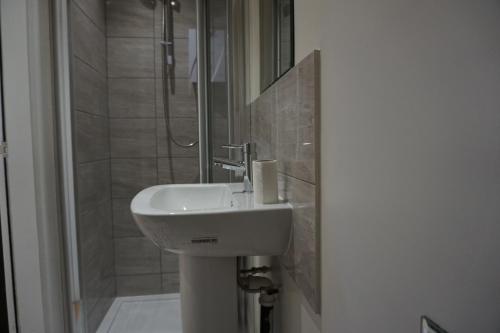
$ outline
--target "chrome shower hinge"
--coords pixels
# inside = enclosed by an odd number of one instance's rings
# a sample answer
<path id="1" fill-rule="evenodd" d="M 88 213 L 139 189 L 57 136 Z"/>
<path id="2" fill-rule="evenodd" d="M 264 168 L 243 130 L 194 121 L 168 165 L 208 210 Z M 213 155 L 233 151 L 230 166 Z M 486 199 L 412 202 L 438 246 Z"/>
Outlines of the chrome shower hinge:
<path id="1" fill-rule="evenodd" d="M 0 145 L 0 158 L 6 158 L 8 154 L 8 149 L 7 142 L 1 142 Z"/>

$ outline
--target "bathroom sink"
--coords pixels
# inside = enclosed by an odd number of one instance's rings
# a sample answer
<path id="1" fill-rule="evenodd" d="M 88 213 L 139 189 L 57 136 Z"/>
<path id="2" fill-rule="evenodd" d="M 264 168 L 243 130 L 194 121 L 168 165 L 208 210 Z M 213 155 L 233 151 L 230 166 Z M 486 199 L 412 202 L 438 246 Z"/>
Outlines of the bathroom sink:
<path id="1" fill-rule="evenodd" d="M 136 195 L 131 204 L 131 210 L 137 224 L 144 234 L 162 249 L 179 254 L 179 265 L 182 324 L 184 333 L 214 333 L 238 331 L 237 294 L 237 256 L 269 255 L 282 255 L 287 249 L 290 241 L 292 206 L 286 203 L 266 205 L 254 204 L 253 193 L 243 192 L 244 183 L 237 184 L 206 184 L 160 185 L 145 189 Z M 216 298 L 217 306 L 212 305 Z"/>
<path id="2" fill-rule="evenodd" d="M 137 224 L 144 234 L 160 247 L 171 252 L 190 256 L 213 257 L 229 257 L 259 255 L 282 255 L 288 247 L 291 231 L 291 206 L 287 203 L 259 205 L 254 203 L 253 194 L 242 192 L 243 184 L 202 184 L 160 185 L 147 188 L 136 195 L 131 204 L 131 210 Z"/>

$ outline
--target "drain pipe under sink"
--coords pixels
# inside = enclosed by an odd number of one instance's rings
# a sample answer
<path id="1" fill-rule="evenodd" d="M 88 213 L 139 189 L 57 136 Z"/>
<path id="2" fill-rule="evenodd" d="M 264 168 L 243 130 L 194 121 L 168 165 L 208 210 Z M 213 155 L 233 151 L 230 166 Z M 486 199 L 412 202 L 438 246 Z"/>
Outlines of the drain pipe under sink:
<path id="1" fill-rule="evenodd" d="M 274 322 L 273 317 L 274 309 L 274 305 L 276 302 L 278 293 L 278 289 L 273 288 L 271 289 L 266 289 L 262 291 L 260 296 L 259 301 L 261 307 L 260 322 L 260 333 L 274 333 Z"/>
<path id="2" fill-rule="evenodd" d="M 263 267 L 258 267 L 247 270 L 240 270 L 240 273 L 238 277 L 238 285 L 244 292 L 254 294 L 259 293 L 260 315 L 260 333 L 274 333 L 274 306 L 278 298 L 279 288 L 274 284 L 272 280 L 266 277 L 255 275 L 261 273 L 266 273 L 270 271 L 270 267 L 262 266 Z"/>

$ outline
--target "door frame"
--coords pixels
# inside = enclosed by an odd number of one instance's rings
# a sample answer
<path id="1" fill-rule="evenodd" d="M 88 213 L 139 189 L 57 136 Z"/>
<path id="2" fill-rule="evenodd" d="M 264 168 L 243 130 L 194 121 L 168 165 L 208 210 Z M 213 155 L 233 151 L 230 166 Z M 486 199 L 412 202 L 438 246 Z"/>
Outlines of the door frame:
<path id="1" fill-rule="evenodd" d="M 51 0 L 1 0 L 0 5 L 0 30 L 2 43 L 3 85 L 5 133 L 9 148 L 9 154 L 6 160 L 10 223 L 10 237 L 18 332 L 53 333 L 68 333 L 67 306 L 65 289 L 66 281 L 64 267 L 64 256 L 58 184 L 58 162 L 54 100 L 54 88 L 51 28 Z"/>
<path id="2" fill-rule="evenodd" d="M 5 289 L 5 299 L 7 311 L 8 331 L 10 333 L 17 332 L 17 320 L 16 316 L 12 264 L 10 233 L 11 233 L 9 219 L 6 173 L 6 161 L 5 156 L 0 156 L 0 230 L 1 238 L 0 243 L 2 246 L 1 250 L 2 256 L 2 261 L 3 283 L 0 287 Z M 0 142 L 6 142 L 4 127 L 3 96 L 3 77 L 2 64 L 0 64 Z M 0 42 L 0 50 L 2 49 L 1 40 Z"/>

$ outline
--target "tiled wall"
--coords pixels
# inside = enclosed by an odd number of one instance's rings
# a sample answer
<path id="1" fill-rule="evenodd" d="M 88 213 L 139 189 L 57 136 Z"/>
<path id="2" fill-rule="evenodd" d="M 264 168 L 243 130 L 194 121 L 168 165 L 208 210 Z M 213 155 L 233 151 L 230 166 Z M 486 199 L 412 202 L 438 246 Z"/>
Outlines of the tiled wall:
<path id="1" fill-rule="evenodd" d="M 75 131 L 75 164 L 77 183 L 77 206 L 78 214 L 77 223 L 79 242 L 81 293 L 83 316 L 88 332 L 95 332 L 112 301 L 115 295 L 114 256 L 112 236 L 112 218 L 110 152 L 108 129 L 108 117 L 106 79 L 105 7 L 103 0 L 74 0 L 70 2 L 71 14 L 72 83 L 74 99 L 72 113 Z"/>
<path id="2" fill-rule="evenodd" d="M 320 313 L 320 242 L 319 151 L 319 130 L 320 66 L 319 51 L 315 51 L 293 68 L 283 77 L 276 82 L 250 105 L 251 115 L 241 127 L 250 127 L 250 140 L 256 144 L 256 159 L 278 159 L 279 194 L 293 205 L 293 236 L 290 248 L 280 261 L 316 312 Z"/>
<path id="3" fill-rule="evenodd" d="M 161 71 L 161 2 L 157 1 L 156 9 L 148 8 L 141 0 L 106 0 L 107 68 L 109 103 L 109 122 L 112 184 L 113 230 L 117 292 L 119 296 L 157 293 L 178 291 L 178 260 L 176 255 L 162 251 L 143 235 L 133 222 L 129 207 L 131 200 L 136 193 L 148 186 L 166 183 L 199 183 L 198 148 L 180 148 L 167 141 L 163 110 Z M 180 11 L 174 11 L 175 75 L 175 94 L 170 95 L 170 105 L 171 127 L 176 138 L 183 143 L 197 139 L 198 131 L 196 100 L 192 84 L 188 78 L 188 29 L 196 27 L 195 0 L 180 0 Z"/>

